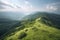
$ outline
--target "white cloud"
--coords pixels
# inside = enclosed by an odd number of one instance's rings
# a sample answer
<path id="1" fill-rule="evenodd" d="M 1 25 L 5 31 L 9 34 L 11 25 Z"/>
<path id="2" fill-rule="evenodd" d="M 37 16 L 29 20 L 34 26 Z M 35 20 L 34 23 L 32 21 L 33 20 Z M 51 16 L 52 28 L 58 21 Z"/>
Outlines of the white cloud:
<path id="1" fill-rule="evenodd" d="M 10 5 L 9 7 L 12 6 L 10 7 L 17 8 L 15 4 L 14 6 L 14 4 L 9 2 L 10 1 L 6 1 L 2 0 L 1 2 L 5 4 L 7 5 L 5 6 Z"/>
<path id="2" fill-rule="evenodd" d="M 6 9 L 10 9 L 11 7 L 5 5 L 1 5 L 2 7 Z"/>
<path id="3" fill-rule="evenodd" d="M 47 5 L 46 8 L 47 10 L 52 11 L 56 11 L 58 8 L 52 5 Z"/>
<path id="4" fill-rule="evenodd" d="M 22 5 L 21 5 L 17 3 L 12 2 L 5 0 L 7 1 L 2 0 L 1 2 L 4 4 L 0 5 L 0 6 L 4 8 L 5 9 L 0 9 L 0 11 L 22 11 L 27 12 L 32 11 L 33 6 L 27 1 L 23 1 L 26 3 Z M 5 4 L 6 4 L 6 5 L 5 6 Z M 8 5 L 9 5 L 9 6 L 8 7 Z"/>
<path id="5" fill-rule="evenodd" d="M 51 3 L 46 5 L 46 10 L 49 11 L 56 11 L 60 9 L 60 2 L 55 2 L 57 3 Z"/>
<path id="6" fill-rule="evenodd" d="M 0 11 L 10 11 L 17 12 L 15 11 L 20 12 L 27 12 L 25 13 L 29 14 L 29 12 L 36 11 L 40 11 L 40 9 L 38 8 L 33 7 L 31 3 L 29 1 L 25 0 L 24 2 L 25 3 L 21 5 L 17 3 L 12 2 L 11 4 L 11 2 L 6 0 L 7 1 L 1 1 L 5 4 L 7 5 L 2 5 L 4 6 L 0 5 L 6 9 L 0 9 Z M 13 7 L 10 7 L 11 5 Z M 9 4 L 10 6 L 8 6 Z"/>
<path id="7" fill-rule="evenodd" d="M 45 9 L 44 7 L 39 7 L 39 8 L 32 5 L 29 1 L 25 0 L 24 3 L 22 1 L 20 5 L 20 1 L 19 3 L 13 2 L 9 2 L 12 0 L 8 1 L 6 0 L 4 1 L 4 0 L 0 2 L 2 2 L 7 5 L 2 5 L 4 6 L 0 5 L 1 6 L 6 9 L 0 9 L 0 11 L 15 11 L 24 12 L 28 13 L 34 11 L 56 11 L 58 8 L 55 6 L 54 7 L 55 4 L 54 2 L 54 5 L 50 4 L 46 5 Z M 8 5 L 9 5 L 9 6 L 8 7 Z"/>
<path id="8" fill-rule="evenodd" d="M 29 4 L 29 2 L 27 1 L 25 1 L 25 4 Z"/>

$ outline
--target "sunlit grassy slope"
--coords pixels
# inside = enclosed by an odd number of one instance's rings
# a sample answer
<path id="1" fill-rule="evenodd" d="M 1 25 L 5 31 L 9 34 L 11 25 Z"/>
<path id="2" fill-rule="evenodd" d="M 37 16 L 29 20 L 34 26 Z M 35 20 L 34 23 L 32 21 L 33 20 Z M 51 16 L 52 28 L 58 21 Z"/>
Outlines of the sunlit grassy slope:
<path id="1" fill-rule="evenodd" d="M 38 17 L 34 16 L 36 17 L 32 17 L 28 19 L 26 17 L 26 20 L 21 21 L 21 26 L 16 27 L 14 32 L 10 32 L 12 33 L 7 35 L 4 37 L 4 40 L 60 40 L 60 29 L 59 29 L 53 26 L 55 25 L 51 23 L 53 22 L 49 19 L 50 18 L 43 16 L 45 17 L 42 16 Z M 33 18 L 35 19 L 32 19 Z"/>

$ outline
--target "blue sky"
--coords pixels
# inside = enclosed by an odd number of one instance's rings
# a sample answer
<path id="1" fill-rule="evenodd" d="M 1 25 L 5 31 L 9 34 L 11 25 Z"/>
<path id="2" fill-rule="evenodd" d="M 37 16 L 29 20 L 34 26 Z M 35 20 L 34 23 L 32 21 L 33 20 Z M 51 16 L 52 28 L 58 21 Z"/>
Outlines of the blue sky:
<path id="1" fill-rule="evenodd" d="M 40 11 L 51 12 L 60 13 L 60 0 L 0 0 L 0 11 L 8 11 L 17 12 L 15 11 L 20 12 L 24 12 L 28 13 L 34 11 Z"/>

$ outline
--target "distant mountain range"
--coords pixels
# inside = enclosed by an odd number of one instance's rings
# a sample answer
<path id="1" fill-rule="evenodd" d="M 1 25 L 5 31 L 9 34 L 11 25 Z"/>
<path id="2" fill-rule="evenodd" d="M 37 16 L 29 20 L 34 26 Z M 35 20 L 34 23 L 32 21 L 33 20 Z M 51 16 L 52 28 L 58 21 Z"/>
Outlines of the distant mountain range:
<path id="1" fill-rule="evenodd" d="M 0 19 L 4 19 L 15 20 L 20 20 L 23 16 L 24 18 L 25 14 L 21 12 L 0 12 Z"/>

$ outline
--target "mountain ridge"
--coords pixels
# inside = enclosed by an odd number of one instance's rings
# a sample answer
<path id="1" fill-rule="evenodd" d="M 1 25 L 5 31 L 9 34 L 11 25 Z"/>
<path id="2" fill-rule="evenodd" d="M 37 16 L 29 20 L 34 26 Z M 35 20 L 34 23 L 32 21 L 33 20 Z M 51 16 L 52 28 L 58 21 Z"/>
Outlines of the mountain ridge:
<path id="1" fill-rule="evenodd" d="M 4 40 L 60 40 L 60 31 L 59 26 L 58 28 L 56 24 L 56 27 L 52 20 L 55 16 L 52 18 L 50 18 L 54 15 L 50 14 L 46 14 L 44 13 L 42 14 L 41 12 L 41 15 L 39 11 L 38 13 L 31 15 L 27 15 L 29 16 L 23 17 L 25 18 L 21 20 L 19 24 L 21 25 L 19 26 L 18 26 L 14 29 L 12 29 L 16 31 L 12 32 L 11 30 L 11 34 L 6 35 L 4 38 Z M 50 16 L 49 17 L 49 15 L 50 15 Z M 54 19 L 54 21 L 55 21 L 55 20 Z"/>

